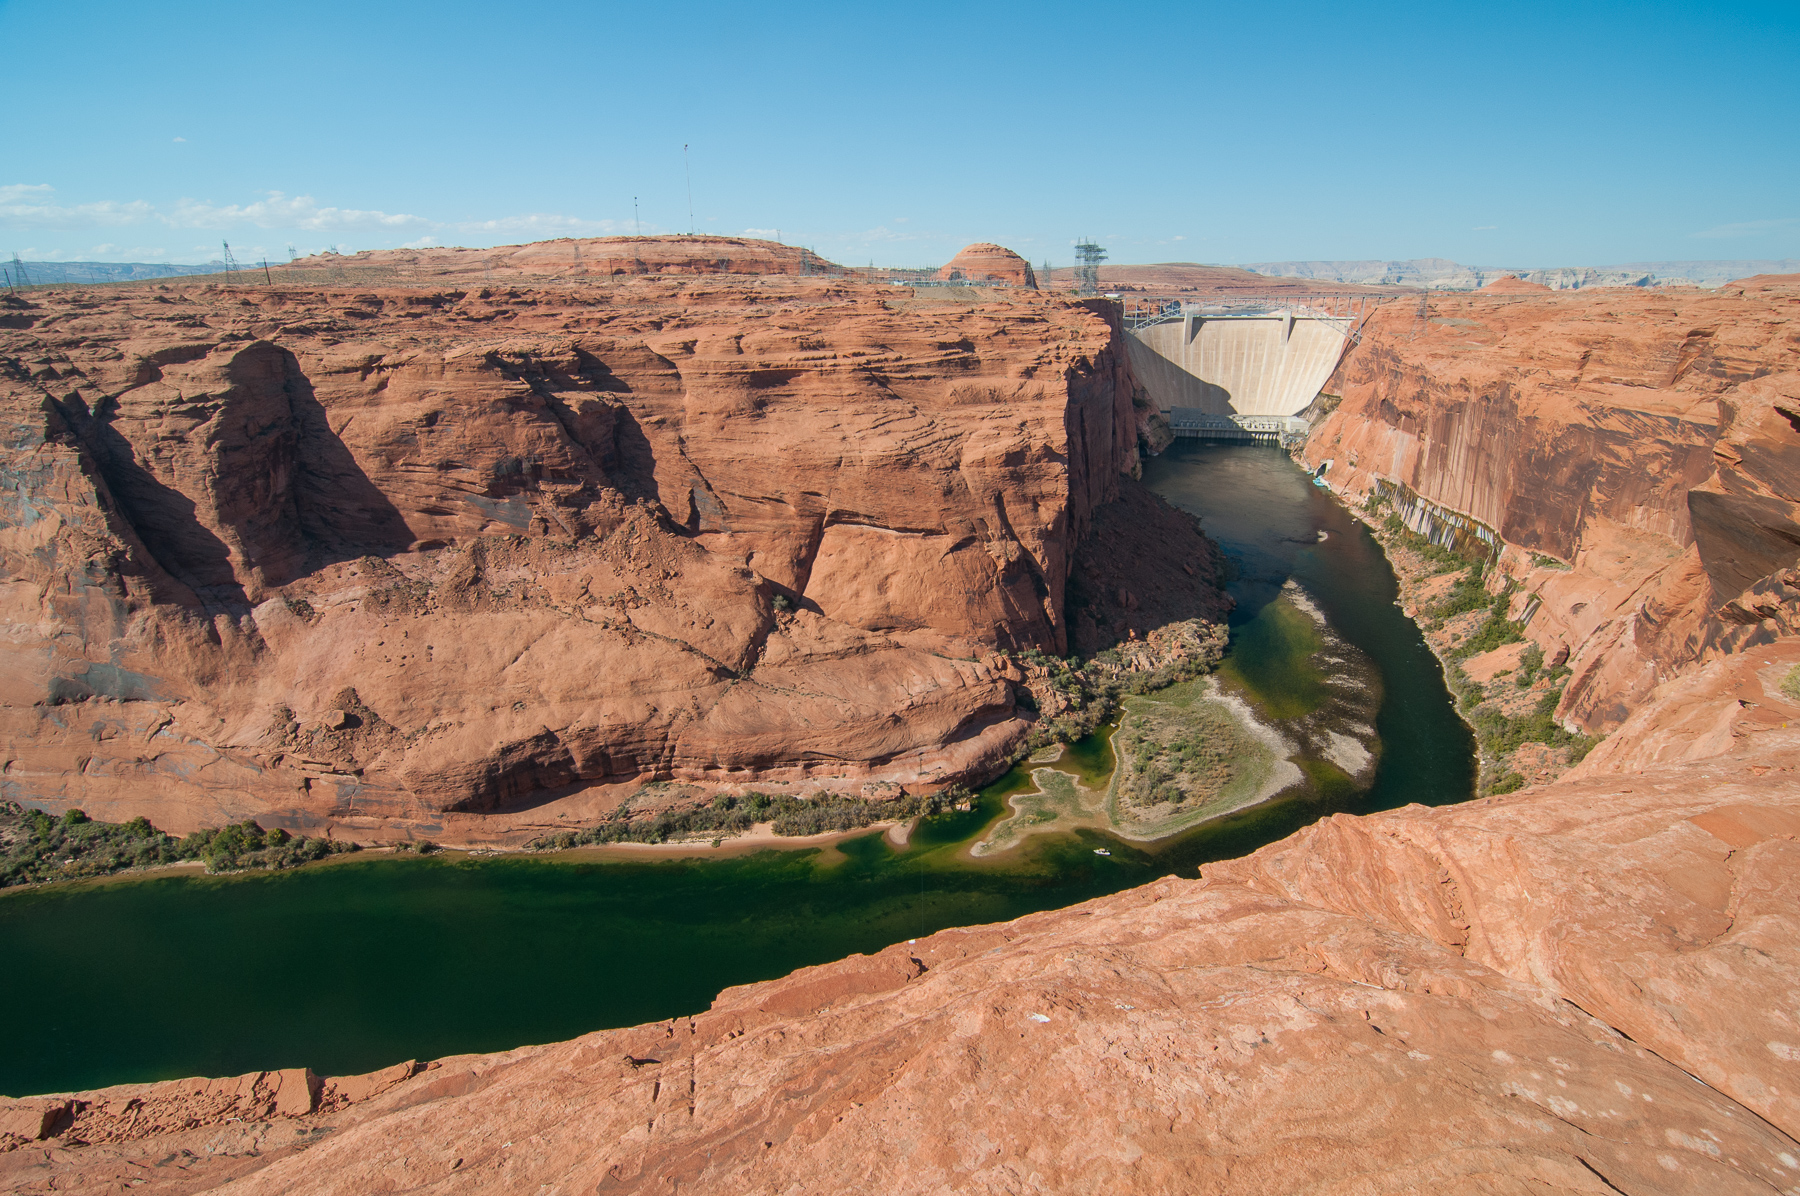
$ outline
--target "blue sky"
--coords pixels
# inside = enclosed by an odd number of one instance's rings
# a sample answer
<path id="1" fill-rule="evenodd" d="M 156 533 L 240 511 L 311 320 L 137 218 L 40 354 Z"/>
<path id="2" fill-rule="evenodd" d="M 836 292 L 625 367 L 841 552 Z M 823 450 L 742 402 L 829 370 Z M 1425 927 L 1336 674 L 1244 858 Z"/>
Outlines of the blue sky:
<path id="1" fill-rule="evenodd" d="M 495 3 L 0 0 L 0 39 L 8 74 L 0 173 L 0 255 L 58 259 L 206 261 L 224 238 L 245 258 L 426 243 L 480 245 L 633 231 L 635 196 L 644 232 L 689 230 L 682 145 L 689 144 L 695 229 L 783 237 L 846 263 L 937 264 L 970 240 L 997 240 L 1036 260 L 1069 264 L 1073 240 L 1094 236 L 1121 262 L 1445 257 L 1479 265 L 1553 266 L 1686 259 L 1800 257 L 1800 3 L 1772 4 L 1060 4 L 617 4 L 529 0 Z"/>

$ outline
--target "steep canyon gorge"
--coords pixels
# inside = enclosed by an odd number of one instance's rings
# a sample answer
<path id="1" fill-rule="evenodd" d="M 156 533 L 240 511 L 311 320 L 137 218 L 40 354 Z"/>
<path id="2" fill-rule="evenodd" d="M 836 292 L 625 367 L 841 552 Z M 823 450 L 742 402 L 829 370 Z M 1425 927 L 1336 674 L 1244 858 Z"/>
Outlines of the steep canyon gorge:
<path id="1" fill-rule="evenodd" d="M 12 1190 L 531 1191 L 1759 1192 L 1800 1190 L 1800 634 L 1800 277 L 1692 289 L 1438 295 L 1379 308 L 1327 386 L 1301 459 L 1357 510 L 1378 496 L 1416 529 L 1492 537 L 1500 552 L 1485 582 L 1525 638 L 1567 675 L 1554 717 L 1600 743 L 1555 782 L 1449 807 L 1334 816 L 1249 856 L 1064 910 L 929 937 L 725 993 L 695 1017 L 323 1082 L 302 1072 L 141 1086 L 0 1104 L 0 1181 Z M 734 274 L 635 269 L 601 284 L 447 282 L 441 286 L 158 287 L 38 294 L 0 310 L 6 413 L 4 796 L 184 829 L 250 816 L 347 835 L 511 843 L 548 817 L 602 817 L 631 782 L 929 787 L 992 775 L 1038 717 L 1017 659 L 1092 652 L 1179 620 L 1223 618 L 1200 532 L 1134 482 L 1140 446 L 1161 449 L 1167 431 L 1132 371 L 1115 307 L 1011 289 L 935 293 L 835 279 Z"/>
<path id="2" fill-rule="evenodd" d="M 618 802 L 607 781 L 929 785 L 994 771 L 1029 722 L 1003 650 L 1058 653 L 1184 614 L 1218 615 L 1218 596 L 1186 584 L 1183 612 L 1116 601 L 1117 581 L 1092 573 L 1088 590 L 1116 598 L 1072 614 L 1063 607 L 1074 555 L 1112 503 L 1126 502 L 1135 534 L 1168 536 L 1171 572 L 1207 551 L 1193 524 L 1131 492 L 1141 412 L 1105 305 L 1053 303 L 1022 293 L 977 303 L 913 301 L 829 282 L 719 276 L 702 282 L 629 281 L 600 292 L 140 291 L 119 300 L 75 295 L 10 310 L 7 395 L 9 499 L 4 795 L 183 830 L 251 816 L 294 830 L 505 841 L 514 822 L 607 812 Z"/>

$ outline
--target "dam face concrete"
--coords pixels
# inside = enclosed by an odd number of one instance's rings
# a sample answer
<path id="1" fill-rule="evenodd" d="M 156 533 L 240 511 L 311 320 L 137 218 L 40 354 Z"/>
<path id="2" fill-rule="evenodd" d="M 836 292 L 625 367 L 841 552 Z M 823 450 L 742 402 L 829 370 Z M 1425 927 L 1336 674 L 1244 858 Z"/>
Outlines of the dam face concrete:
<path id="1" fill-rule="evenodd" d="M 1134 330 L 1128 345 L 1133 368 L 1161 407 L 1191 409 L 1217 416 L 1295 416 L 1310 405 L 1334 371 L 1346 344 L 1350 322 L 1297 311 L 1280 310 L 1241 314 L 1182 314 Z"/>

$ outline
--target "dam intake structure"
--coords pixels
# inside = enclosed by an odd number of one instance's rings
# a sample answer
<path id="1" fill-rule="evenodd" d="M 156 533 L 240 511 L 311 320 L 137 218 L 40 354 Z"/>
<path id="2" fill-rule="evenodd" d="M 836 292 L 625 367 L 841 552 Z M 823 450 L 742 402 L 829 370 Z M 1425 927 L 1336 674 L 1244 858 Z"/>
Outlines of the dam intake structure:
<path id="1" fill-rule="evenodd" d="M 1311 406 L 1349 347 L 1357 340 L 1366 312 L 1358 299 L 1305 303 L 1250 298 L 1204 302 L 1178 301 L 1127 308 L 1125 318 L 1128 350 L 1135 373 L 1169 417 L 1174 436 L 1211 441 L 1276 443 L 1286 446 L 1303 441 L 1310 425 L 1299 414 Z"/>

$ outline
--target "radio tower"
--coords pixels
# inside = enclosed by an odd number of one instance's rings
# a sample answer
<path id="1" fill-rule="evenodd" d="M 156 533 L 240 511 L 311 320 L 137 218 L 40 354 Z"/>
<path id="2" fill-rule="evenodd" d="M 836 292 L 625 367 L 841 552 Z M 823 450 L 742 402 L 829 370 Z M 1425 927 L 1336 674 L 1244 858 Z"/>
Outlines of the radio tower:
<path id="1" fill-rule="evenodd" d="M 1085 240 L 1074 246 L 1078 263 L 1075 273 L 1075 291 L 1077 295 L 1089 296 L 1097 294 L 1099 290 L 1098 268 L 1107 256 L 1107 251 L 1097 244 Z"/>

